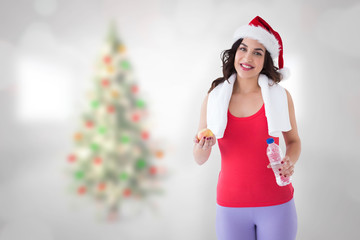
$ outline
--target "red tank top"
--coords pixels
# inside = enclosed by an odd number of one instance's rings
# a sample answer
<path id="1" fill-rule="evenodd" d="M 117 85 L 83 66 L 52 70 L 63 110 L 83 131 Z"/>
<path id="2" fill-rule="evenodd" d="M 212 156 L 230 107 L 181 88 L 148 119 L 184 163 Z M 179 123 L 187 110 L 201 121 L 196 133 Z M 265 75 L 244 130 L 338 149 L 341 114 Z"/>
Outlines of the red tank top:
<path id="1" fill-rule="evenodd" d="M 270 137 L 268 134 L 267 120 L 265 114 L 264 104 L 261 109 L 252 116 L 240 118 L 233 116 L 228 109 L 228 121 L 223 138 L 218 139 L 218 143 L 221 155 L 221 169 L 218 180 L 217 189 L 217 203 L 222 206 L 229 207 L 256 207 L 277 205 L 292 200 L 294 190 L 292 184 L 282 187 L 277 185 L 273 171 L 267 167 L 269 162 L 266 153 L 267 144 L 266 139 Z M 279 145 L 279 138 L 274 138 L 275 142 Z"/>

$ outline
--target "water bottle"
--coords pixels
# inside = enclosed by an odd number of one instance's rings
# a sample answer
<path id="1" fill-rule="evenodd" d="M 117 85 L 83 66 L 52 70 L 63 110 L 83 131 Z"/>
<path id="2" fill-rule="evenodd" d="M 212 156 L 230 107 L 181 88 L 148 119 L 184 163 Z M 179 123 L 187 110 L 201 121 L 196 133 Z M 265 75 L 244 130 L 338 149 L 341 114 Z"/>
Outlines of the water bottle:
<path id="1" fill-rule="evenodd" d="M 285 186 L 291 183 L 291 178 L 289 177 L 280 176 L 280 172 L 279 170 L 282 166 L 281 162 L 283 158 L 283 155 L 281 150 L 279 146 L 275 143 L 273 138 L 268 138 L 266 141 L 268 145 L 267 150 L 267 155 L 269 159 L 269 161 L 275 175 L 276 181 L 279 186 Z"/>

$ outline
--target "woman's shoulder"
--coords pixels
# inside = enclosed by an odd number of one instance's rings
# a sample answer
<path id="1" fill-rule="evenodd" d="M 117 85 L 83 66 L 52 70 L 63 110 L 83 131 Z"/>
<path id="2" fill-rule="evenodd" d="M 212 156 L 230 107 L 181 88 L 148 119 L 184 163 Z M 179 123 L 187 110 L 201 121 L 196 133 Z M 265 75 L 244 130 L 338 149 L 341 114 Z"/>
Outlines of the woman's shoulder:
<path id="1" fill-rule="evenodd" d="M 289 91 L 285 88 L 283 89 L 285 90 L 288 102 L 289 103 L 291 104 L 289 105 L 293 105 L 293 102 L 292 97 Z"/>
<path id="2" fill-rule="evenodd" d="M 208 100 L 210 93 L 207 93 L 203 99 L 202 104 L 202 109 L 206 109 L 207 108 Z"/>

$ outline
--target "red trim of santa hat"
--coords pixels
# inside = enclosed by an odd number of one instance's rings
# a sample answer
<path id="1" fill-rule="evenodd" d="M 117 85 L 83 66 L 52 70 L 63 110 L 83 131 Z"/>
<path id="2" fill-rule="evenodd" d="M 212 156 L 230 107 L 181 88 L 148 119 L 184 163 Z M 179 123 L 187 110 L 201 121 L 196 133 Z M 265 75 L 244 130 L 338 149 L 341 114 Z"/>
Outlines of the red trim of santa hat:
<path id="1" fill-rule="evenodd" d="M 246 38 L 246 37 L 254 39 L 258 41 L 263 44 L 266 49 L 270 54 L 273 59 L 278 58 L 278 68 L 282 70 L 284 65 L 283 54 L 283 47 L 282 40 L 279 34 L 264 20 L 261 17 L 257 16 L 248 24 L 250 25 L 245 25 L 240 27 L 235 31 L 234 36 L 233 42 L 235 42 L 241 38 Z"/>

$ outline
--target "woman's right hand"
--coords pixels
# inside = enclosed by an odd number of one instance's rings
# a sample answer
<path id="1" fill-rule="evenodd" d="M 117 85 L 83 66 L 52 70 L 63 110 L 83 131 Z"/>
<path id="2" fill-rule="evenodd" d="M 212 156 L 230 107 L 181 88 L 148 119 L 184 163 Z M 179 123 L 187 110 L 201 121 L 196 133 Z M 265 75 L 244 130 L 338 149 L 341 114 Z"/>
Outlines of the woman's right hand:
<path id="1" fill-rule="evenodd" d="M 200 140 L 197 138 L 197 134 L 196 133 L 193 140 L 197 148 L 199 148 L 205 151 L 206 150 L 210 149 L 214 144 L 215 146 L 216 141 L 216 137 L 204 137 L 201 139 Z"/>

